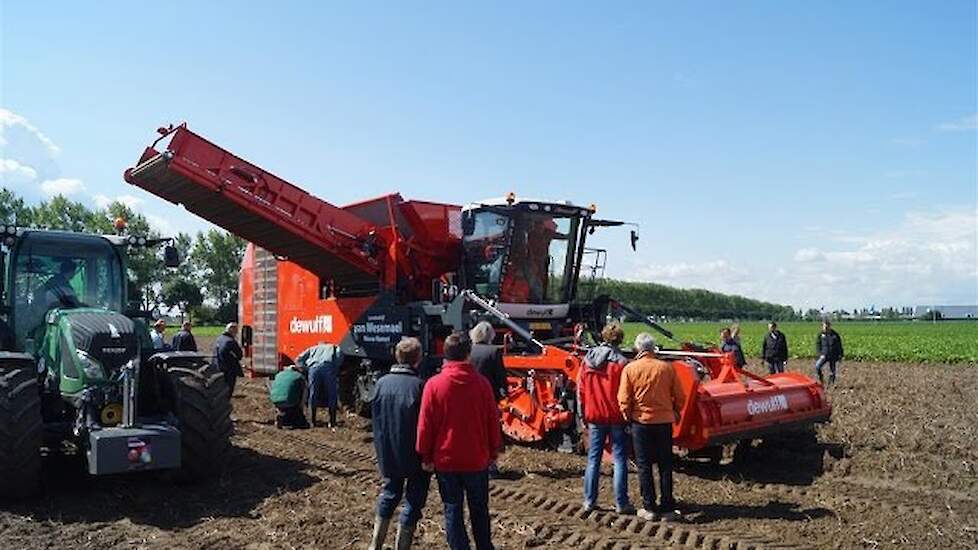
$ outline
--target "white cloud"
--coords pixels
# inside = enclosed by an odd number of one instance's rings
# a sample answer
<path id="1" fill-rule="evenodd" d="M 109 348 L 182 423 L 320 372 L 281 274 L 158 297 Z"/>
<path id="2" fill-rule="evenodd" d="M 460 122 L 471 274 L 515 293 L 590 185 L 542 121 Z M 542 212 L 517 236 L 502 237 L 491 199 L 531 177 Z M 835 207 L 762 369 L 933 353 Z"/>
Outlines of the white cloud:
<path id="1" fill-rule="evenodd" d="M 144 216 L 146 217 L 147 221 L 152 228 L 164 235 L 175 235 L 176 233 L 173 228 L 173 226 L 169 220 L 161 216 L 145 213 Z"/>
<path id="2" fill-rule="evenodd" d="M 803 248 L 796 251 L 794 268 L 782 278 L 785 288 L 784 299 L 796 304 L 814 305 L 820 303 L 852 307 L 874 303 L 879 304 L 908 305 L 937 302 L 975 303 L 978 299 L 978 210 L 958 210 L 938 213 L 911 212 L 907 214 L 897 227 L 862 235 L 851 235 L 834 240 L 827 245 L 832 249 Z"/>
<path id="3" fill-rule="evenodd" d="M 41 191 L 46 195 L 50 197 L 58 195 L 69 196 L 80 192 L 85 189 L 85 185 L 80 179 L 72 178 L 56 178 L 58 179 L 46 180 L 40 184 Z"/>
<path id="4" fill-rule="evenodd" d="M 105 208 L 114 202 L 119 202 L 131 209 L 135 209 L 145 201 L 141 198 L 126 194 L 110 197 L 103 194 L 96 194 L 93 198 L 97 207 L 100 208 Z"/>
<path id="5" fill-rule="evenodd" d="M 964 116 L 956 120 L 942 123 L 937 126 L 938 129 L 944 131 L 969 131 L 978 129 L 978 114 L 974 114 L 970 115 Z"/>
<path id="6" fill-rule="evenodd" d="M 30 123 L 26 118 L 4 108 L 0 107 L 0 146 L 4 146 L 8 144 L 7 134 L 12 130 L 20 129 L 32 135 L 45 146 L 48 152 L 52 156 L 56 156 L 60 151 L 59 147 L 41 131 Z"/>
<path id="7" fill-rule="evenodd" d="M 24 117 L 4 108 L 0 107 L 0 184 L 15 190 L 29 200 L 41 198 L 39 181 L 54 180 L 61 176 L 56 159 L 60 151 L 57 145 Z"/>
<path id="8" fill-rule="evenodd" d="M 805 263 L 812 262 L 825 261 L 825 256 L 822 252 L 815 248 L 804 248 L 797 251 L 794 257 L 795 261 Z"/>
<path id="9" fill-rule="evenodd" d="M 0 158 L 0 185 L 8 185 L 13 186 L 31 182 L 35 180 L 38 175 L 36 170 L 30 166 L 23 164 L 16 160 L 12 159 Z"/>
<path id="10" fill-rule="evenodd" d="M 869 232 L 831 234 L 817 228 L 802 233 L 803 244 L 792 253 L 768 256 L 752 264 L 722 259 L 712 261 L 638 265 L 623 277 L 654 282 L 685 288 L 703 288 L 717 292 L 732 293 L 802 308 L 847 308 L 891 305 L 898 306 L 937 303 L 978 304 L 978 213 L 973 206 L 966 209 L 935 212 L 910 212 L 887 228 Z"/>

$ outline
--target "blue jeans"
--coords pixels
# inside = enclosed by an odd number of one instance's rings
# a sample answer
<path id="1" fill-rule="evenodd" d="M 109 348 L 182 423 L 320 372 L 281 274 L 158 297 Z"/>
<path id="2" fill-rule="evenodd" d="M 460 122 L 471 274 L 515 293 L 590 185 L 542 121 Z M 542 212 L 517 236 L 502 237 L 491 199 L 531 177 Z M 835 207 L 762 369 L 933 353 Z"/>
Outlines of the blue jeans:
<path id="1" fill-rule="evenodd" d="M 836 377 L 837 360 L 830 360 L 825 356 L 820 356 L 815 365 L 816 375 L 820 382 L 823 382 L 823 367 L 826 363 L 829 365 L 830 375 L 829 383 L 835 383 Z"/>
<path id="2" fill-rule="evenodd" d="M 421 519 L 423 509 L 426 503 L 430 482 L 430 474 L 424 473 L 411 477 L 384 478 L 382 489 L 377 502 L 377 515 L 386 519 L 392 518 L 397 507 L 405 493 L 406 485 L 406 500 L 400 515 L 400 523 L 409 525 L 417 523 Z"/>
<path id="3" fill-rule="evenodd" d="M 444 510 L 444 520 L 447 542 L 451 550 L 467 550 L 471 548 L 464 522 L 463 500 L 467 500 L 472 531 L 477 550 L 494 550 L 491 540 L 490 519 L 488 507 L 489 493 L 489 482 L 488 471 L 466 473 L 437 472 L 436 476 Z"/>
<path id="4" fill-rule="evenodd" d="M 584 504 L 590 507 L 596 504 L 599 491 L 600 468 L 602 460 L 605 442 L 610 434 L 614 464 L 614 471 L 613 486 L 616 506 L 620 509 L 630 507 L 627 482 L 628 469 L 627 458 L 627 436 L 624 425 L 589 424 L 589 434 L 588 461 L 584 478 Z"/>

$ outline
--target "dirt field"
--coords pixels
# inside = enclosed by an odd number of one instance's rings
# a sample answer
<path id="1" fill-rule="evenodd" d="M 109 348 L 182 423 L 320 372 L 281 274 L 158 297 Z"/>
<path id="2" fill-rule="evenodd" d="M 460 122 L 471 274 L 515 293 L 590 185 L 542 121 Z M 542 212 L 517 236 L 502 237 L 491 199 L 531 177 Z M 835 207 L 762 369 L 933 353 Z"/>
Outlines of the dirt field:
<path id="1" fill-rule="evenodd" d="M 668 527 L 602 512 L 583 516 L 580 510 L 583 457 L 512 446 L 501 460 L 506 479 L 494 481 L 491 500 L 497 548 L 731 548 L 978 548 L 978 369 L 964 366 L 845 363 L 840 382 L 831 392 L 835 408 L 832 423 L 818 429 L 816 438 L 797 437 L 766 441 L 741 451 L 733 463 L 717 468 L 682 462 L 675 486 L 686 521 Z M 51 482 L 43 496 L 32 502 L 0 508 L 0 540 L 6 548 L 365 548 L 369 535 L 378 477 L 373 464 L 368 423 L 348 416 L 339 431 L 282 432 L 270 426 L 271 415 L 260 380 L 244 380 L 234 399 L 236 424 L 233 459 L 225 475 L 207 487 L 172 487 L 156 476 L 91 479 L 72 472 L 70 463 L 49 464 Z M 419 527 L 420 548 L 444 548 L 439 498 L 433 486 L 426 516 Z M 602 505 L 610 505 L 610 478 L 602 478 Z M 629 479 L 637 503 L 636 476 Z"/>

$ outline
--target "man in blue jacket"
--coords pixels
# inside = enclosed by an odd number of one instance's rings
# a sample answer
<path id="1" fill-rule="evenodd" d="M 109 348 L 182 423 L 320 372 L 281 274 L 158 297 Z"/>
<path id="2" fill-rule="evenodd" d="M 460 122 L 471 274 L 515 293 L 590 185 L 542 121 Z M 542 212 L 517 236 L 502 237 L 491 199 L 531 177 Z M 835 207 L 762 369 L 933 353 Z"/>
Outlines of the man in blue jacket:
<path id="1" fill-rule="evenodd" d="M 383 486 L 377 502 L 377 508 L 370 550 L 381 550 L 393 514 L 406 492 L 406 502 L 401 511 L 395 549 L 402 550 L 410 548 L 417 523 L 420 519 L 427 499 L 431 474 L 422 469 L 421 460 L 415 449 L 416 438 L 423 384 L 417 373 L 422 354 L 421 344 L 417 338 L 403 338 L 395 348 L 395 357 L 398 363 L 392 367 L 388 374 L 378 380 L 372 406 L 373 435 L 377 461 L 383 480 Z"/>

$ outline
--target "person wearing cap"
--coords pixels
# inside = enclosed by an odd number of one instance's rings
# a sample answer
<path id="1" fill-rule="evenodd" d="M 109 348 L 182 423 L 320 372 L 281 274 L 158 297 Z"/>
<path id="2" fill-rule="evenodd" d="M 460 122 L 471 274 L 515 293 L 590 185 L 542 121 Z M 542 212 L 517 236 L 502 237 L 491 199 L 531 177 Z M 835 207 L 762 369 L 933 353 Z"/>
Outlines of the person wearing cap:
<path id="1" fill-rule="evenodd" d="M 276 428 L 297 429 L 309 428 L 309 424 L 303 413 L 302 400 L 305 393 L 306 379 L 306 373 L 303 367 L 296 365 L 290 365 L 275 375 L 271 384 L 269 395 L 271 401 L 278 411 L 275 421 Z"/>
<path id="2" fill-rule="evenodd" d="M 165 340 L 164 335 L 166 327 L 165 321 L 162 319 L 158 319 L 153 325 L 153 329 L 151 332 L 151 338 L 153 345 L 153 351 L 165 351 L 168 347 Z"/>
<path id="3" fill-rule="evenodd" d="M 673 492 L 672 461 L 672 429 L 685 403 L 685 396 L 672 364 L 655 358 L 656 344 L 651 334 L 643 332 L 636 337 L 634 347 L 637 354 L 635 359 L 624 368 L 618 393 L 619 408 L 624 419 L 630 423 L 634 450 L 644 508 L 638 511 L 638 517 L 647 520 L 675 521 L 678 517 Z M 661 499 L 657 509 L 651 466 L 654 462 L 658 468 Z"/>
<path id="4" fill-rule="evenodd" d="M 424 386 L 419 416 L 416 448 L 425 470 L 435 472 L 443 505 L 445 529 L 448 546 L 453 550 L 470 549 L 470 541 L 464 525 L 463 503 L 468 502 L 469 518 L 476 548 L 482 550 L 492 550 L 489 505 L 489 465 L 497 458 L 502 442 L 498 407 L 488 380 L 477 372 L 469 362 L 471 342 L 467 334 L 457 331 L 445 338 L 443 349 L 445 359 L 441 372 L 430 379 Z"/>
<path id="5" fill-rule="evenodd" d="M 191 331 L 192 326 L 190 321 L 184 321 L 180 330 L 173 336 L 171 344 L 172 348 L 177 351 L 190 351 L 194 352 L 198 351 L 197 345 L 194 337 Z"/>
<path id="6" fill-rule="evenodd" d="M 231 322 L 226 325 L 225 330 L 215 341 L 214 354 L 213 360 L 215 365 L 223 374 L 229 390 L 229 397 L 233 395 L 237 378 L 244 375 L 240 364 L 244 354 L 236 339 L 238 328 L 237 323 Z"/>

